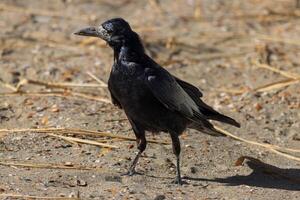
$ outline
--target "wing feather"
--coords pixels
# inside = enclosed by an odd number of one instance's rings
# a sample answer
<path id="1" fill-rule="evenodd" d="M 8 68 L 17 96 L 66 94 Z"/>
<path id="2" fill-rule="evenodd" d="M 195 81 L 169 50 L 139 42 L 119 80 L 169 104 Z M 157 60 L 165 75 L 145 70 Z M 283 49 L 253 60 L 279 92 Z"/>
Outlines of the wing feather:
<path id="1" fill-rule="evenodd" d="M 156 68 L 157 69 L 153 69 L 147 70 L 146 77 L 146 84 L 157 99 L 169 109 L 180 113 L 186 117 L 194 121 L 197 119 L 205 119 L 205 117 L 199 110 L 198 106 L 194 101 L 184 90 L 177 82 L 175 78 L 165 70 Z"/>

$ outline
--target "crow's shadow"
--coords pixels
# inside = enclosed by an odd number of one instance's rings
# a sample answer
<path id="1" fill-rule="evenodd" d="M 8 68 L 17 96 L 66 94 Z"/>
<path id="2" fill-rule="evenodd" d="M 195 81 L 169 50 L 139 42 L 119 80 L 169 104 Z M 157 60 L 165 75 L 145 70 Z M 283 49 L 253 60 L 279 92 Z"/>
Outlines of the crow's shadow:
<path id="1" fill-rule="evenodd" d="M 256 159 L 252 159 L 254 160 L 249 160 L 245 163 L 254 171 L 248 175 L 242 175 L 244 176 L 239 175 L 223 178 L 208 179 L 202 178 L 184 177 L 188 180 L 199 181 L 204 181 L 213 182 L 224 183 L 229 186 L 246 185 L 250 186 L 266 188 L 281 189 L 295 191 L 300 191 L 300 169 L 284 169 L 273 166 L 262 162 Z"/>

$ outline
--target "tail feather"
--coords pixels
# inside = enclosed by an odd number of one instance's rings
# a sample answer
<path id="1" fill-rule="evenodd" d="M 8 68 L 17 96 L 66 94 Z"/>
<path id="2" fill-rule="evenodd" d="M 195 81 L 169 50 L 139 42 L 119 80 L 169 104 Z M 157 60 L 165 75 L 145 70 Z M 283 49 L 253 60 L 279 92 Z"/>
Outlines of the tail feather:
<path id="1" fill-rule="evenodd" d="M 187 127 L 193 129 L 206 134 L 213 136 L 218 136 L 216 137 L 222 136 L 226 136 L 223 133 L 215 129 L 212 124 L 208 121 L 201 120 L 203 121 L 199 122 L 193 122 Z"/>
<path id="2" fill-rule="evenodd" d="M 227 116 L 223 115 L 219 113 L 217 114 L 216 114 L 208 116 L 209 119 L 218 121 L 232 125 L 236 127 L 240 128 L 240 123 L 239 123 L 235 120 Z"/>
<path id="3" fill-rule="evenodd" d="M 240 124 L 235 120 L 218 112 L 211 107 L 206 104 L 201 100 L 199 100 L 198 102 L 197 100 L 197 105 L 198 105 L 201 112 L 202 113 L 209 119 L 218 121 L 232 125 L 236 127 L 240 128 Z"/>
<path id="4" fill-rule="evenodd" d="M 232 125 L 238 127 L 240 127 L 240 124 L 238 122 L 231 118 L 227 116 L 223 115 L 216 111 L 211 107 L 205 103 L 201 100 L 202 94 L 199 90 L 199 89 L 192 85 L 175 77 L 175 78 L 177 82 L 193 100 L 198 106 L 200 112 L 208 118 L 206 119 L 209 119 L 218 121 Z M 204 116 L 200 116 L 201 119 Z"/>

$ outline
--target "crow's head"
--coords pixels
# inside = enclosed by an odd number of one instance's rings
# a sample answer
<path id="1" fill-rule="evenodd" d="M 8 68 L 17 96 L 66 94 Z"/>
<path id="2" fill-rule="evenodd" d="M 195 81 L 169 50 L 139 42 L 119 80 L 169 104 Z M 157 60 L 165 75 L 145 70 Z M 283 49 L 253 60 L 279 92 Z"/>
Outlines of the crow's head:
<path id="1" fill-rule="evenodd" d="M 115 18 L 108 20 L 103 23 L 98 27 L 91 27 L 85 28 L 73 34 L 84 36 L 87 36 L 98 37 L 104 40 L 112 47 L 120 46 L 130 39 L 132 39 L 132 35 L 135 35 L 130 26 L 124 19 L 120 18 Z"/>

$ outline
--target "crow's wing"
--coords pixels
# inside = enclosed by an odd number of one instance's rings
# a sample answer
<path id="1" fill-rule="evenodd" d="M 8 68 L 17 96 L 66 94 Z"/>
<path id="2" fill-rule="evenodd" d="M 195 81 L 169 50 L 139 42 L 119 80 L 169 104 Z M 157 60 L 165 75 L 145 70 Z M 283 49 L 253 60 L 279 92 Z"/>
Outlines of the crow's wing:
<path id="1" fill-rule="evenodd" d="M 159 101 L 169 109 L 178 112 L 187 118 L 193 120 L 191 121 L 196 121 L 206 119 L 206 118 L 199 110 L 197 105 L 194 101 L 184 90 L 177 82 L 175 78 L 165 70 L 162 68 L 147 68 L 145 75 L 145 81 L 150 90 Z"/>
<path id="2" fill-rule="evenodd" d="M 178 78 L 174 76 L 173 76 L 178 84 L 186 91 L 184 92 L 187 92 L 189 96 L 191 96 L 193 99 L 194 101 L 194 98 L 198 99 L 203 96 L 203 95 L 200 90 L 196 87 Z"/>
<path id="3" fill-rule="evenodd" d="M 199 89 L 192 85 L 175 77 L 174 77 L 177 82 L 183 89 L 192 99 L 197 105 L 199 110 L 201 114 L 205 115 L 207 119 L 217 120 L 218 121 L 233 125 L 233 126 L 240 127 L 240 124 L 233 119 L 220 113 L 216 111 L 211 107 L 204 103 L 200 98 L 202 97 L 202 93 L 199 90 Z"/>

